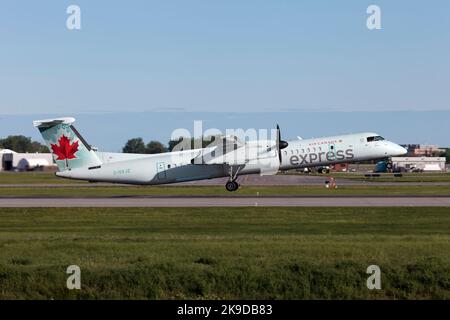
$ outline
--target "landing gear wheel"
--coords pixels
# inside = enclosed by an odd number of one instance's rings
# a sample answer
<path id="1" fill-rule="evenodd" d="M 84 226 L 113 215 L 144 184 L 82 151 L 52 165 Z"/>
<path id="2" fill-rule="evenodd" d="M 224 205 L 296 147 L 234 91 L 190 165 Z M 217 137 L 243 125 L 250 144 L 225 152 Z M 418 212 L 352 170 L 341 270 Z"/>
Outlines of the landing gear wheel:
<path id="1" fill-rule="evenodd" d="M 233 181 L 228 181 L 225 186 L 227 190 L 228 191 L 232 192 L 237 190 L 239 188 L 239 184 L 237 182 Z"/>

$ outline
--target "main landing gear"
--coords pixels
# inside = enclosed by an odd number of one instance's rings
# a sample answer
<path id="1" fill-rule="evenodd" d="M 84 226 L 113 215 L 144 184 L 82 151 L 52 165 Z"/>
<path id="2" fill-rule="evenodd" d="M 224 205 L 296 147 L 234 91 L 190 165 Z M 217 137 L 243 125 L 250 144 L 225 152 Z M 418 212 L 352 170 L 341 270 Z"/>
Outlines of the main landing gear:
<path id="1" fill-rule="evenodd" d="M 225 186 L 227 191 L 234 192 L 232 191 L 236 191 L 239 187 L 239 184 L 235 181 L 228 181 Z"/>
<path id="2" fill-rule="evenodd" d="M 236 182 L 238 173 L 242 168 L 244 166 L 237 166 L 235 172 L 233 172 L 233 166 L 230 166 L 229 169 L 229 179 L 225 186 L 226 190 L 231 192 L 236 191 L 239 187 L 239 183 Z"/>

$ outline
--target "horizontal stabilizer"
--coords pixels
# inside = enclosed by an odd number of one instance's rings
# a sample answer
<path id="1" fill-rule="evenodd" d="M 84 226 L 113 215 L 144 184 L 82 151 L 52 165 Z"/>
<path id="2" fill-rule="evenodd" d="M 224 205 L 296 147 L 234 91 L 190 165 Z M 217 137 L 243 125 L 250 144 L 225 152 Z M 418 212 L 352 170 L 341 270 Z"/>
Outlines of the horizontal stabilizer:
<path id="1" fill-rule="evenodd" d="M 54 126 L 60 124 L 71 124 L 76 121 L 75 120 L 75 119 L 71 117 L 63 117 L 65 118 L 60 118 L 41 120 L 37 120 L 33 121 L 33 123 L 34 127 L 43 128 L 53 127 Z"/>

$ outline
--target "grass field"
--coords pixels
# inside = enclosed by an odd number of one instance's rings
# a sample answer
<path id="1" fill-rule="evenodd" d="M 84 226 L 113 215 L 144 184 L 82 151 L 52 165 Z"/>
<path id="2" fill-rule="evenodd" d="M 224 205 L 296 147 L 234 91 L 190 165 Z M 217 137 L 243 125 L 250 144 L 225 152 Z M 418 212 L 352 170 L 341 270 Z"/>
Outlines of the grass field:
<path id="1" fill-rule="evenodd" d="M 338 179 L 340 178 L 358 181 L 377 182 L 450 182 L 450 173 L 446 172 L 432 173 L 402 173 L 402 177 L 394 177 L 393 174 L 389 174 L 381 173 L 379 177 L 365 177 L 365 174 L 359 173 L 332 173 L 326 175 L 331 176 Z M 304 174 L 302 173 L 293 173 L 296 174 Z M 313 175 L 319 175 L 318 173 Z"/>
<path id="2" fill-rule="evenodd" d="M 325 177 L 330 176 L 337 178 L 359 181 L 398 182 L 450 182 L 450 173 L 446 172 L 436 173 L 403 173 L 403 177 L 394 177 L 390 174 L 381 174 L 381 176 L 376 178 L 367 178 L 361 173 L 344 173 L 334 172 L 326 175 L 316 174 L 310 174 L 312 175 Z M 54 173 L 42 172 L 0 172 L 0 184 L 72 184 L 87 183 L 85 182 L 57 177 Z M 304 174 L 292 170 L 285 174 L 304 175 Z"/>
<path id="3" fill-rule="evenodd" d="M 261 299 L 370 299 L 374 298 L 401 299 L 450 299 L 450 208 L 230 208 L 73 208 L 69 209 L 0 209 L 0 299 L 126 298 L 141 299 L 220 299 L 224 298 Z M 66 267 L 73 264 L 79 265 L 82 271 L 82 290 L 69 291 L 66 287 Z M 380 266 L 382 274 L 382 290 L 368 290 L 366 268 L 372 264 Z"/>
<path id="4" fill-rule="evenodd" d="M 369 183 L 365 185 L 342 185 L 337 189 L 333 190 L 327 189 L 322 185 L 275 186 L 256 186 L 242 185 L 238 191 L 231 194 L 222 186 L 130 186 L 93 184 L 86 186 L 84 181 L 81 186 L 79 181 L 59 178 L 50 173 L 0 173 L 0 197 L 103 197 L 126 196 L 141 196 L 152 195 L 156 196 L 169 195 L 177 196 L 198 195 L 256 196 L 285 195 L 290 196 L 307 195 L 400 195 L 404 196 L 425 195 L 450 195 L 450 185 L 415 185 L 411 184 L 403 185 L 373 185 Z M 55 187 L 47 186 L 34 186 L 38 184 L 55 184 Z M 20 186 L 12 186 L 16 183 Z"/>
<path id="5" fill-rule="evenodd" d="M 400 195 L 404 196 L 427 195 L 446 195 L 450 196 L 450 186 L 420 186 L 409 185 L 405 186 L 342 186 L 337 189 L 330 190 L 320 186 L 242 186 L 237 192 L 231 193 L 225 190 L 223 186 L 146 186 L 139 187 L 131 186 L 66 187 L 22 187 L 0 188 L 0 197 L 107 197 L 130 196 L 162 196 L 166 195 L 177 196 L 175 195 L 184 196 L 190 195 L 195 196 L 261 196 L 280 195 L 291 196 L 326 195 L 330 196 L 361 195 Z"/>
<path id="6" fill-rule="evenodd" d="M 43 172 L 0 172 L 0 184 L 72 184 L 83 183 L 83 181 L 79 181 L 75 180 L 65 179 L 58 177 L 53 173 Z"/>

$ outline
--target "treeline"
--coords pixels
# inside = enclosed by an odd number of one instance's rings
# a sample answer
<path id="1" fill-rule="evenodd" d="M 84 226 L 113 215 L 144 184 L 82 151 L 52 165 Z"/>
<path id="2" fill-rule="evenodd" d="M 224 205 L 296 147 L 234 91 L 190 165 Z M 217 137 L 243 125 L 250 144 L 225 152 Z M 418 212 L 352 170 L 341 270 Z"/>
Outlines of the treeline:
<path id="1" fill-rule="evenodd" d="M 440 156 L 446 157 L 446 163 L 449 164 L 450 164 L 450 148 L 445 149 L 447 150 Z"/>
<path id="2" fill-rule="evenodd" d="M 179 138 L 179 140 L 170 140 L 167 145 L 164 144 L 158 141 L 153 140 L 145 144 L 144 140 L 141 137 L 128 140 L 122 150 L 123 153 L 153 154 L 159 153 L 172 152 L 177 145 L 177 150 L 184 150 L 197 148 L 200 146 L 205 147 L 214 141 L 214 137 L 206 138 L 200 138 L 196 139 L 192 138 Z"/>
<path id="3" fill-rule="evenodd" d="M 178 145 L 177 150 L 183 149 L 183 150 L 196 148 L 198 143 L 203 147 L 206 147 L 215 138 L 193 139 L 180 138 L 179 140 L 172 140 L 166 145 L 158 141 L 152 140 L 146 144 L 142 138 L 134 138 L 129 140 L 128 140 L 122 150 L 122 152 L 127 153 L 152 154 L 170 152 Z M 44 145 L 36 141 L 33 141 L 30 137 L 26 137 L 22 135 L 12 135 L 5 138 L 0 138 L 0 149 L 8 149 L 20 153 L 50 153 L 49 149 Z"/>
<path id="4" fill-rule="evenodd" d="M 26 137 L 22 135 L 14 135 L 4 138 L 0 138 L 0 149 L 9 149 L 16 152 L 21 153 L 48 153 L 49 149 L 44 145 L 36 141 L 32 141 L 31 137 Z"/>
<path id="5" fill-rule="evenodd" d="M 208 137 L 195 139 L 193 138 L 189 139 L 181 138 L 178 140 L 170 140 L 167 145 L 155 140 L 150 141 L 146 145 L 143 139 L 139 137 L 128 140 L 122 150 L 123 153 L 152 154 L 170 152 L 178 145 L 177 150 L 184 149 L 182 150 L 193 149 L 199 146 L 205 147 L 213 141 L 214 141 L 214 137 Z M 46 153 L 50 152 L 47 146 L 22 135 L 12 135 L 5 138 L 0 138 L 0 149 L 8 149 L 20 153 Z M 447 148 L 446 151 L 433 155 L 436 156 L 446 157 L 446 162 L 450 164 L 450 148 Z"/>

